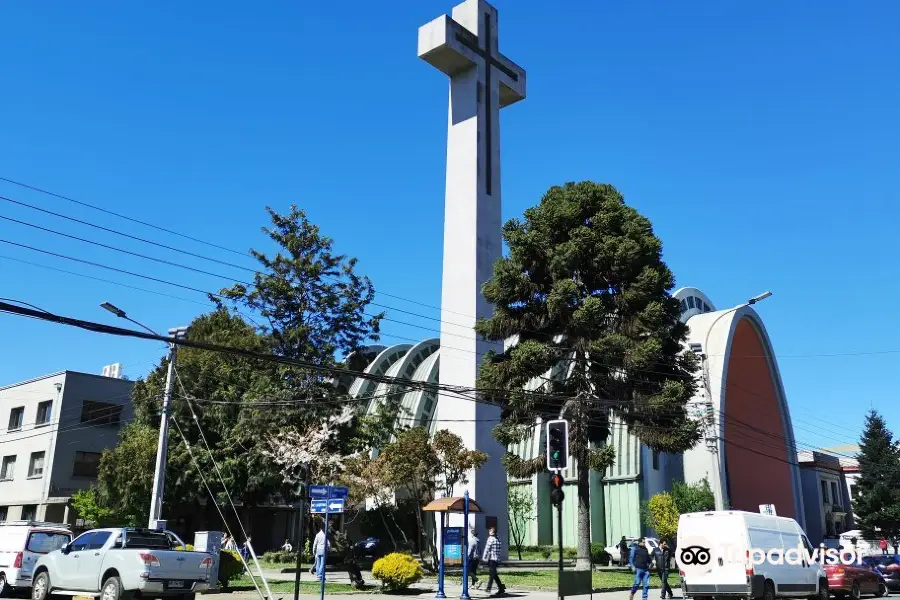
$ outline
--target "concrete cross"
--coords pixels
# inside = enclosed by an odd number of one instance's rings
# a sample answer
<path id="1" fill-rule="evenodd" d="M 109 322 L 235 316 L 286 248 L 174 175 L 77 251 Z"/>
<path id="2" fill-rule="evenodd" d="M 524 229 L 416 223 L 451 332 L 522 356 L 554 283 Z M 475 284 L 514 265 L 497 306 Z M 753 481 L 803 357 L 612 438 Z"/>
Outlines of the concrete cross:
<path id="1" fill-rule="evenodd" d="M 485 193 L 492 196 L 493 186 L 493 155 L 498 152 L 496 121 L 499 115 L 499 109 L 525 98 L 525 71 L 498 51 L 497 10 L 483 0 L 468 0 L 454 8 L 452 18 L 445 14 L 419 29 L 418 50 L 419 57 L 449 76 L 452 81 L 475 70 L 477 83 L 475 103 L 484 122 Z M 460 106 L 460 114 L 454 116 L 458 119 L 474 116 L 469 114 Z"/>

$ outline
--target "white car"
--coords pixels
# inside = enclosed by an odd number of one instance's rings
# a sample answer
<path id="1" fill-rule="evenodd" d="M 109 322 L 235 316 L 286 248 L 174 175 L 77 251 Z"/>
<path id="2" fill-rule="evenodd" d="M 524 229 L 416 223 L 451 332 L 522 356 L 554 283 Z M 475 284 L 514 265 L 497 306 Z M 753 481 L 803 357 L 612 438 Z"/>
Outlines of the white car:
<path id="1" fill-rule="evenodd" d="M 39 558 L 44 555 L 60 548 L 72 540 L 72 533 L 66 525 L 31 521 L 11 521 L 0 523 L 0 597 L 6 597 L 13 591 L 31 588 L 33 569 Z"/>
<path id="2" fill-rule="evenodd" d="M 797 522 L 790 518 L 740 511 L 709 511 L 711 512 L 682 514 L 678 524 L 676 559 L 678 563 L 685 598 L 745 598 L 771 600 L 778 598 L 810 598 L 818 600 L 829 600 L 828 580 L 823 566 L 820 562 L 807 560 L 806 553 L 812 558 L 814 550 L 803 530 Z"/>
<path id="3" fill-rule="evenodd" d="M 621 566 L 627 566 L 627 560 L 625 564 L 620 564 L 621 560 L 619 547 L 619 543 L 609 546 L 604 549 L 611 557 L 611 564 L 615 564 Z M 655 553 L 659 546 L 658 540 L 656 538 L 644 537 L 648 549 L 652 555 Z M 641 538 L 636 537 L 625 537 L 630 552 L 631 547 Z"/>
<path id="4" fill-rule="evenodd" d="M 147 598 L 170 598 L 174 600 L 194 600 L 195 594 L 209 590 L 214 558 L 209 553 L 178 551 L 173 548 L 175 540 L 165 532 L 146 529 L 118 528 L 90 530 L 61 548 L 42 557 L 35 566 L 32 588 L 32 600 L 47 600 L 53 595 L 84 596 L 102 596 L 103 600 L 125 600 L 135 595 Z"/>

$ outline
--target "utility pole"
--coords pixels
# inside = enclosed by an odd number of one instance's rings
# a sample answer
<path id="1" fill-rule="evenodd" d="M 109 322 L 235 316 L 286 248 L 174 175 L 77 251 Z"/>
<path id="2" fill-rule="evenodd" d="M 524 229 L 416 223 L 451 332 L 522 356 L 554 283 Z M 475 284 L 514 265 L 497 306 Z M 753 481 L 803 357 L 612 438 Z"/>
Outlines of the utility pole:
<path id="1" fill-rule="evenodd" d="M 167 450 L 168 430 L 172 390 L 174 384 L 177 347 L 174 341 L 185 337 L 188 331 L 188 326 L 169 329 L 168 333 L 173 342 L 169 342 L 168 364 L 166 384 L 162 406 L 160 428 L 149 520 L 149 529 L 156 529 L 161 516 L 165 484 L 165 471 L 167 459 Z M 159 335 L 155 330 L 129 317 L 125 311 L 109 302 L 103 302 L 99 306 L 117 317 L 128 321 L 155 335 Z"/>

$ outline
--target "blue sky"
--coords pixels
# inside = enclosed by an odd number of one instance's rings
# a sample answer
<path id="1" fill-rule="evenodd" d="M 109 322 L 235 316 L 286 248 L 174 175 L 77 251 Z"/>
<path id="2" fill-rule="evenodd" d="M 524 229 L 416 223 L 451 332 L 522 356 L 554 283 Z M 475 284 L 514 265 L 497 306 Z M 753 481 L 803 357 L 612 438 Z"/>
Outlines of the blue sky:
<path id="1" fill-rule="evenodd" d="M 896 76 L 898 6 L 894 3 L 574 2 L 557 9 L 532 1 L 498 0 L 501 51 L 528 70 L 528 99 L 502 111 L 504 217 L 518 216 L 552 185 L 584 178 L 612 183 L 654 223 L 679 284 L 701 287 L 721 309 L 768 289 L 775 295 L 758 306 L 776 348 L 799 440 L 821 447 L 855 440 L 868 407 L 876 406 L 900 429 L 894 381 L 900 355 L 895 309 L 898 287 L 893 229 L 900 215 L 897 203 L 900 82 Z M 380 291 L 435 307 L 440 301 L 447 78 L 416 57 L 416 28 L 452 8 L 452 2 L 400 0 L 326 8 L 324 3 L 155 2 L 3 3 L 0 16 L 0 174 L 240 250 L 263 244 L 264 205 L 284 209 L 296 202 L 371 276 Z M 112 322 L 96 305 L 108 299 L 156 329 L 186 324 L 203 306 L 10 261 L 9 256 L 201 301 L 197 294 L 0 244 L 1 295 L 87 319 Z M 106 363 L 121 361 L 132 378 L 144 374 L 161 353 L 159 344 L 101 336 L 9 316 L 0 316 L 6 348 L 0 370 L 2 384 L 62 369 L 96 372 Z M 132 258 L 0 220 L 0 237 L 198 287 L 215 290 L 226 281 Z M 226 260 L 244 259 L 1 182 L 0 195 Z M 0 214 L 241 278 L 244 273 L 97 232 L 0 201 Z M 386 322 L 384 342 L 435 336 L 437 310 L 382 296 L 382 303 L 427 316 L 388 315 L 419 327 Z"/>

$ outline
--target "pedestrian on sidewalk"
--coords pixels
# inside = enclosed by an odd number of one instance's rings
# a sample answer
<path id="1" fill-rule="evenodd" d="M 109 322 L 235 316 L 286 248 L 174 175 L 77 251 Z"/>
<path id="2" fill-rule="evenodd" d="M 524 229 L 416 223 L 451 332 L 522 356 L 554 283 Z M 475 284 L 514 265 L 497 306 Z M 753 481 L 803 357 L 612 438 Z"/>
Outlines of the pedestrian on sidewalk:
<path id="1" fill-rule="evenodd" d="M 886 539 L 882 536 L 879 543 L 879 546 L 881 550 L 883 555 L 887 555 L 888 553 L 888 544 Z"/>
<path id="2" fill-rule="evenodd" d="M 651 560 L 650 554 L 645 544 L 643 536 L 632 548 L 629 560 L 629 566 L 635 571 L 634 582 L 630 593 L 629 600 L 634 600 L 634 595 L 640 586 L 642 589 L 642 600 L 648 600 Z"/>
<path id="3" fill-rule="evenodd" d="M 660 541 L 659 548 L 657 555 L 657 568 L 661 583 L 661 600 L 674 598 L 672 590 L 668 583 L 669 569 L 671 563 L 672 553 L 665 539 Z"/>
<path id="4" fill-rule="evenodd" d="M 505 595 L 505 587 L 499 578 L 497 570 L 499 564 L 502 545 L 496 534 L 496 528 L 492 526 L 489 530 L 489 537 L 486 543 L 482 559 L 482 561 L 487 562 L 489 570 L 489 577 L 485 592 L 490 593 L 493 583 L 496 582 L 497 586 L 497 592 L 495 596 L 501 596 Z"/>
<path id="5" fill-rule="evenodd" d="M 628 564 L 629 558 L 629 548 L 626 537 L 622 536 L 618 546 L 620 555 L 619 565 L 623 567 Z"/>
<path id="6" fill-rule="evenodd" d="M 476 588 L 480 588 L 480 582 L 477 576 L 477 572 L 480 556 L 479 552 L 480 546 L 480 542 L 474 526 L 470 528 L 467 545 L 468 545 L 467 553 L 469 585 Z"/>
<path id="7" fill-rule="evenodd" d="M 320 531 L 316 535 L 313 543 L 312 552 L 314 556 L 316 575 L 321 580 L 325 578 L 326 554 L 326 548 L 327 536 L 324 522 L 322 522 Z"/>

